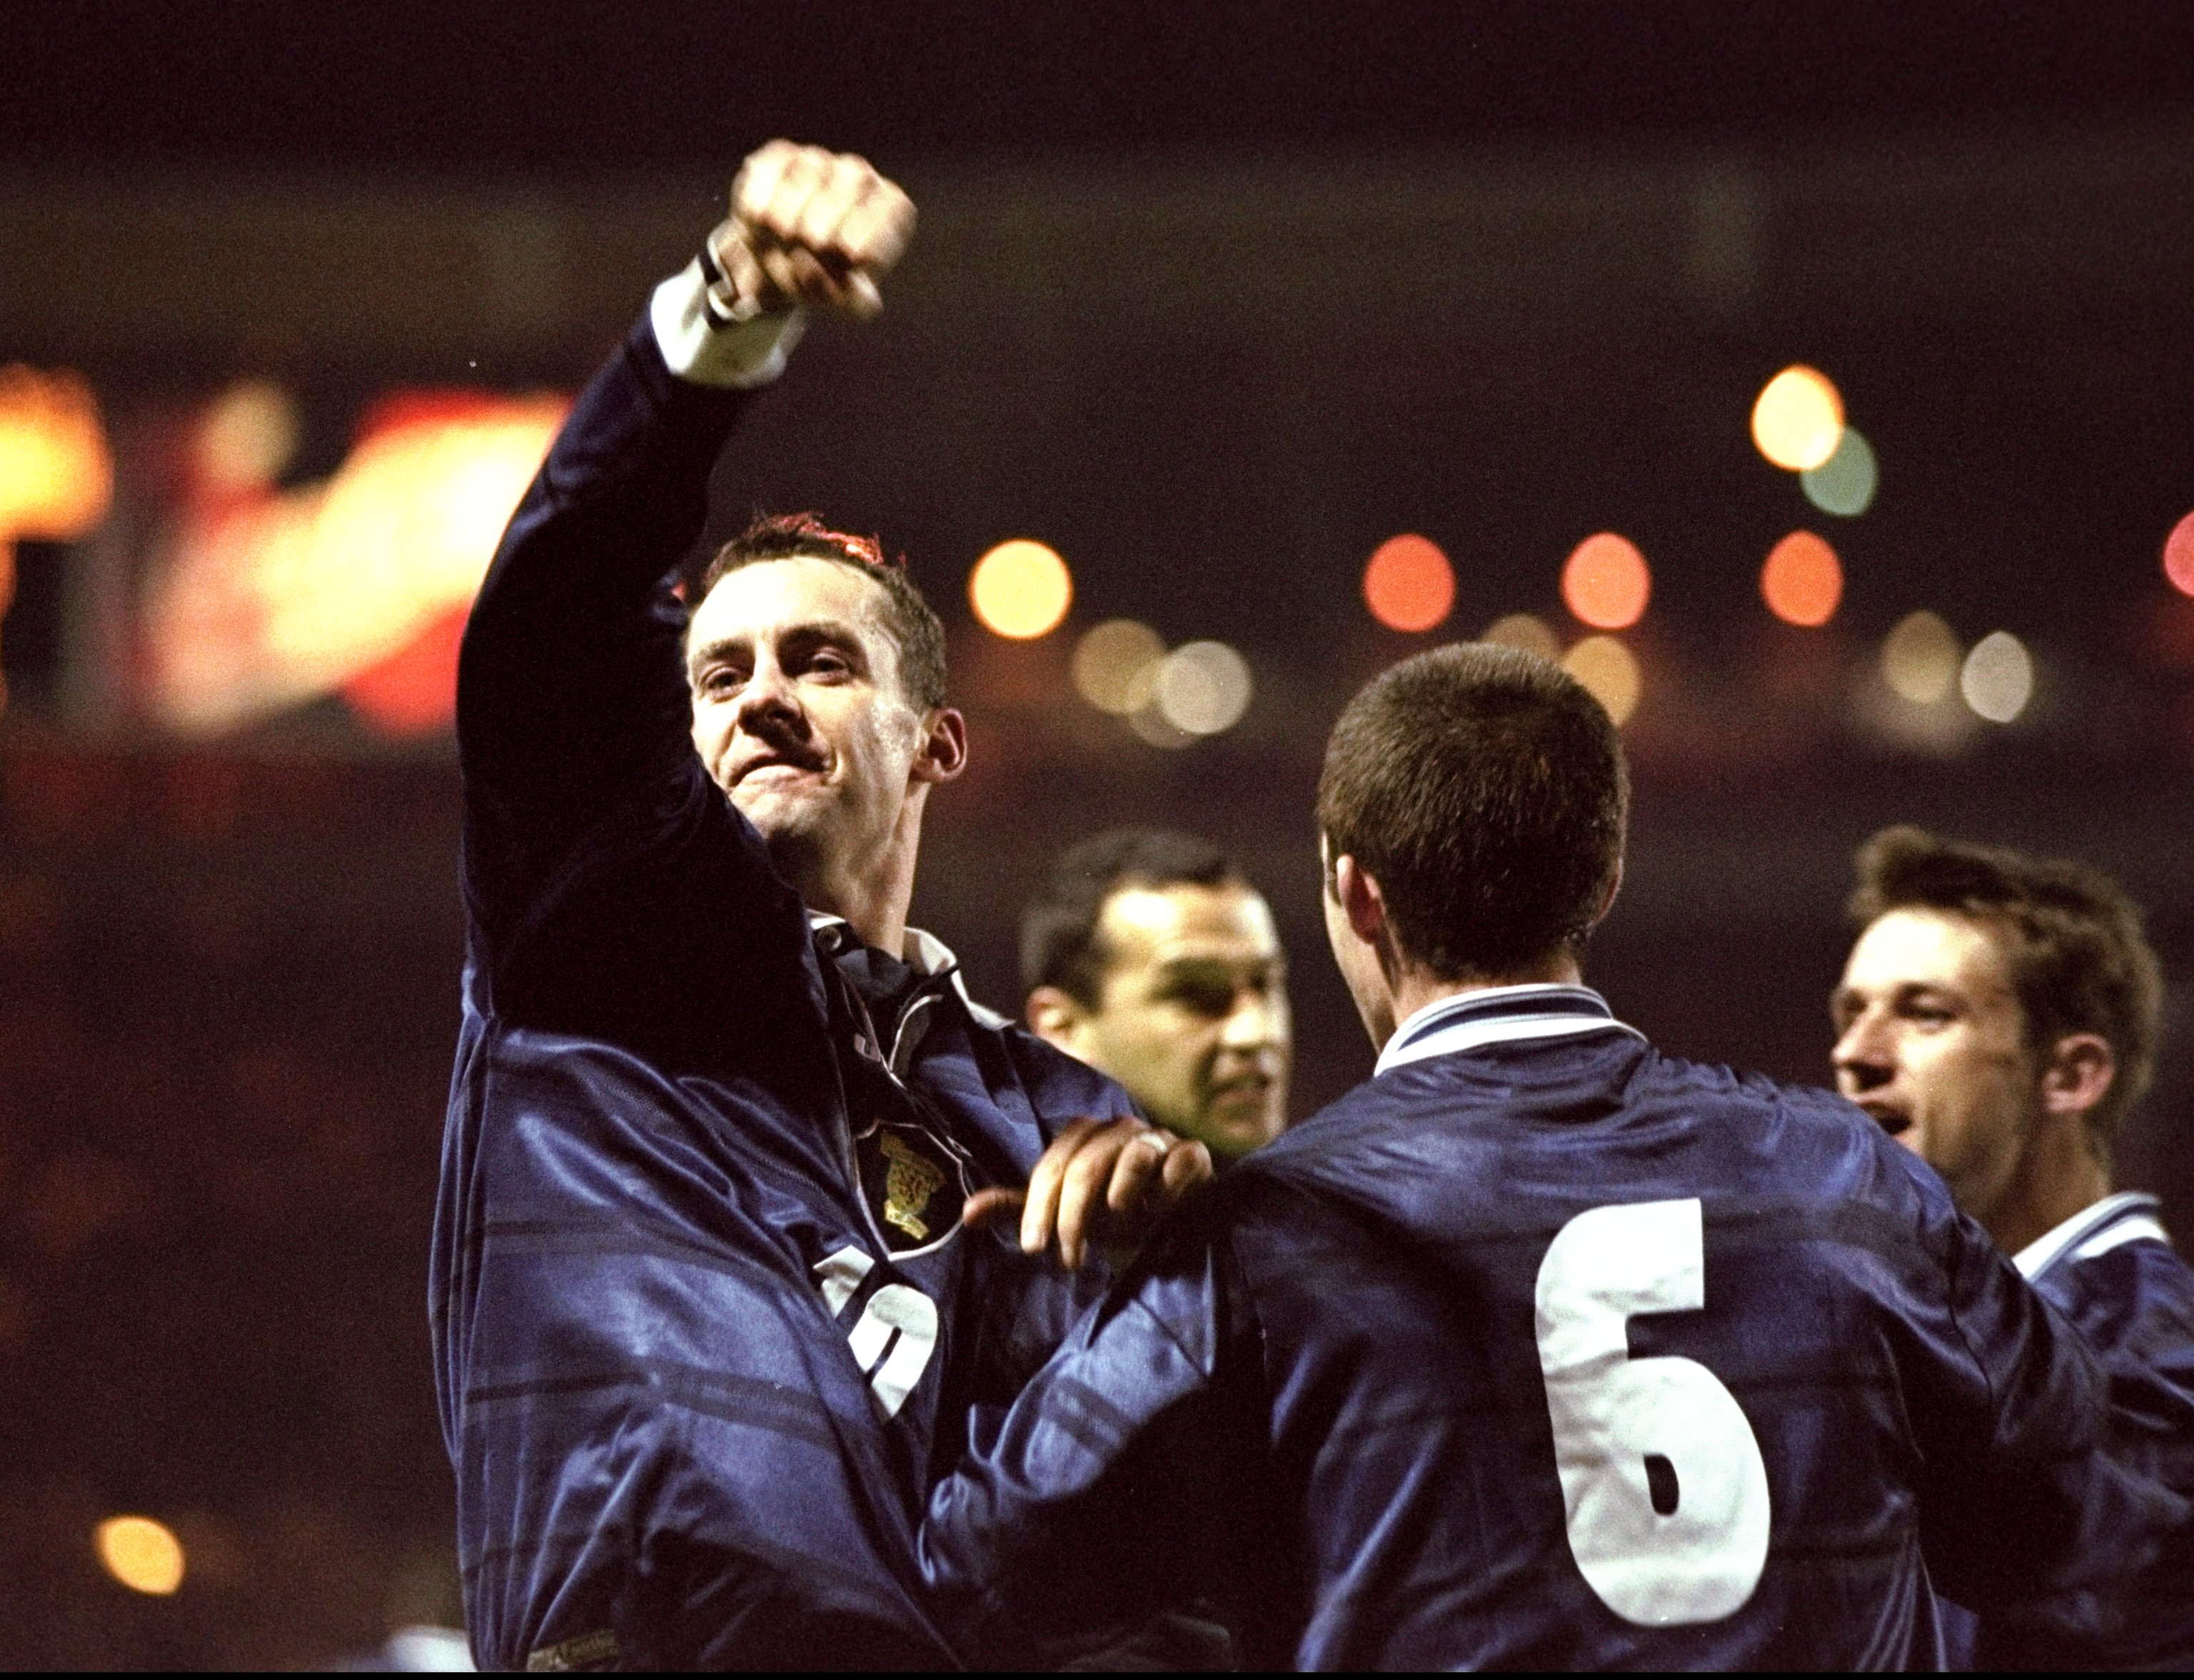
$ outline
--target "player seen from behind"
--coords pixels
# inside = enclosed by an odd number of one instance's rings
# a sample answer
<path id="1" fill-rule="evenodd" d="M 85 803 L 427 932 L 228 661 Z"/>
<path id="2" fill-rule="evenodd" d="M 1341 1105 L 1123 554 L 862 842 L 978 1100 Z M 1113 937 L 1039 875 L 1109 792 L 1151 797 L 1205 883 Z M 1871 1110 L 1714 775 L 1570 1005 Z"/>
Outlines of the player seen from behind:
<path id="1" fill-rule="evenodd" d="M 1331 946 L 1381 1056 L 1370 1081 L 1236 1166 L 1175 1221 L 933 1498 L 922 1545 L 943 1615 L 980 1660 L 1035 1663 L 1090 1625 L 1135 1616 L 1169 1592 L 1198 1591 L 1226 1606 L 1249 1664 L 1314 1668 L 1932 1667 L 1941 1660 L 1932 1582 L 1995 1604 L 2025 1597 L 2129 1534 L 2123 1512 L 2151 1502 L 2097 1457 L 2105 1413 L 2102 1373 L 1923 1165 L 1837 1096 L 1662 1056 L 1580 983 L 1579 954 L 1619 881 L 1628 793 L 1620 742 L 1604 711 L 1556 665 L 1519 651 L 1480 645 L 1441 648 L 1393 667 L 1355 697 L 1332 733 L 1318 797 Z"/>
<path id="2" fill-rule="evenodd" d="M 951 1660 L 920 1602 L 912 1541 L 927 1488 L 957 1456 L 970 1405 L 1008 1397 L 1072 1318 L 1078 1286 L 1041 1253 L 1054 1230 L 1069 1259 L 1209 1171 L 1204 1152 L 1147 1129 L 1110 1081 L 967 1000 L 947 951 L 905 923 L 927 797 L 964 763 L 964 726 L 945 701 L 942 630 L 905 576 L 871 544 L 801 518 L 767 522 L 718 555 L 687 621 L 671 579 L 703 528 L 711 466 L 755 392 L 779 373 L 807 304 L 869 314 L 913 224 L 906 196 L 859 159 L 777 143 L 746 161 L 723 223 L 581 396 L 506 533 L 465 635 L 458 692 L 468 955 L 433 1260 L 433 1319 L 441 1418 L 455 1466 L 468 1631 L 484 1667 L 909 1666 Z M 1034 1168 L 1019 1242 L 962 1225 L 968 1210 L 1010 1211 Z"/>

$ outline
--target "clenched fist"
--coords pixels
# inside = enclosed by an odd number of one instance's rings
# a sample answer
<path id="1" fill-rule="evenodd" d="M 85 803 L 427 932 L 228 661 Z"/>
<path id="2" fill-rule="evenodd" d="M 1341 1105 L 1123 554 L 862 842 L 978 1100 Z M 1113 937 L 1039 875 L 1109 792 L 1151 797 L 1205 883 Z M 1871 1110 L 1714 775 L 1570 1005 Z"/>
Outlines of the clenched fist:
<path id="1" fill-rule="evenodd" d="M 747 314 L 779 310 L 799 305 L 834 308 L 862 319 L 876 315 L 882 306 L 878 284 L 903 254 L 912 235 L 916 215 L 909 196 L 862 158 L 779 140 L 769 142 L 747 158 L 732 187 L 730 219 L 717 231 L 713 248 L 721 270 Z"/>

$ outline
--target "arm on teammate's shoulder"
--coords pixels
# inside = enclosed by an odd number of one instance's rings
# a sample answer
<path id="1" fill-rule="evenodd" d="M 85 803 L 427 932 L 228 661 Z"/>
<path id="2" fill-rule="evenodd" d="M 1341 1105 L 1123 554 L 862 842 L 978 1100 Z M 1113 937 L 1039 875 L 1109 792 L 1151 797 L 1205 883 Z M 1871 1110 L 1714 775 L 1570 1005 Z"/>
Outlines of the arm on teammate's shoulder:
<path id="1" fill-rule="evenodd" d="M 921 1534 L 922 1565 L 944 1628 L 964 1659 L 980 1666 L 1052 1666 L 1150 1626 L 1152 1616 L 1225 1585 L 1225 1556 L 1255 1495 L 1255 1476 L 1242 1462 L 1264 1433 L 1240 1416 L 1247 1396 L 1242 1294 L 1232 1280 L 1230 1251 L 1203 1218 L 1179 1220 L 1078 1326 L 1002 1417 L 979 1415 L 964 1464 L 934 1490 Z"/>

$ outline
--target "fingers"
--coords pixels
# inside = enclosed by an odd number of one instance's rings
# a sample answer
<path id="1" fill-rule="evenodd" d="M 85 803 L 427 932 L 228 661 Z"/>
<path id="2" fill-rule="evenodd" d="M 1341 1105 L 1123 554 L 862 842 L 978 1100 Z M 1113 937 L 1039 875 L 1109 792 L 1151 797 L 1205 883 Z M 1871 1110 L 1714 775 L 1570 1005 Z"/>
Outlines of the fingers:
<path id="1" fill-rule="evenodd" d="M 1136 1119 L 1117 1120 L 1090 1135 L 1076 1153 L 1064 1174 L 1054 1223 L 1062 1262 L 1071 1270 L 1083 1263 L 1093 1229 L 1107 1205 L 1117 1208 L 1126 1205 L 1113 1199 L 1114 1188 L 1123 1172 L 1149 1179 L 1155 1162 L 1163 1159 L 1163 1147 L 1149 1148 L 1145 1140 L 1169 1136 L 1152 1131 Z"/>
<path id="2" fill-rule="evenodd" d="M 961 1218 L 962 1225 L 971 1228 L 985 1229 L 1002 1225 L 1018 1213 L 1026 1199 L 1024 1192 L 993 1187 L 976 1191 L 963 1205 Z"/>
<path id="3" fill-rule="evenodd" d="M 1105 1196 L 1105 1205 L 1115 1214 L 1128 1214 L 1136 1210 L 1153 1182 L 1158 1180 L 1178 1139 L 1163 1130 L 1141 1130 L 1128 1138 L 1117 1154 Z"/>
<path id="4" fill-rule="evenodd" d="M 1212 1181 L 1216 1171 L 1208 1147 L 1198 1140 L 1174 1148 L 1165 1155 L 1162 1171 L 1162 1183 L 1166 1196 L 1165 1205 L 1170 1206 L 1192 1190 Z"/>
<path id="5" fill-rule="evenodd" d="M 1020 1207 L 1020 1246 L 1028 1254 L 1039 1254 L 1055 1240 L 1064 1265 L 1075 1269 L 1084 1262 L 1094 1240 L 1115 1249 L 1134 1247 L 1167 1210 L 1214 1176 L 1211 1159 L 1203 1144 L 1185 1141 L 1131 1117 L 1108 1122 L 1084 1119 L 1061 1130 L 1037 1165 L 1022 1200 L 1013 1192 L 985 1189 L 971 1199 L 962 1220 L 974 1225 L 1002 1223 L 1009 1197 Z"/>
<path id="6" fill-rule="evenodd" d="M 903 254 L 914 230 L 915 209 L 905 193 L 860 157 L 775 140 L 748 158 L 733 185 L 731 206 L 734 224 L 772 286 L 787 302 L 827 305 L 859 315 L 872 314 L 882 307 L 878 282 Z"/>
<path id="7" fill-rule="evenodd" d="M 1022 1213 L 1019 1245 L 1025 1254 L 1040 1254 L 1048 1245 L 1054 1231 L 1065 1172 L 1083 1142 L 1100 1129 L 1101 1123 L 1094 1119 L 1079 1119 L 1069 1125 L 1054 1137 L 1031 1176 Z"/>

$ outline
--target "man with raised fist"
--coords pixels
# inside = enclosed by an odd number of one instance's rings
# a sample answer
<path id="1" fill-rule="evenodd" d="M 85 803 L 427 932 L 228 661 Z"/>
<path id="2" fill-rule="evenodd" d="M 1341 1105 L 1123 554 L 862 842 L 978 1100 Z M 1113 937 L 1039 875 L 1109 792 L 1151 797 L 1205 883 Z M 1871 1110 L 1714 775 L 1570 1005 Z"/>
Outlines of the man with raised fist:
<path id="1" fill-rule="evenodd" d="M 458 693 L 468 957 L 437 1218 L 432 1302 L 440 1413 L 457 1474 L 468 1630 L 483 1666 L 933 1666 L 952 1660 L 920 1602 L 911 1539 L 929 1485 L 959 1454 L 973 1404 L 1007 1399 L 1051 1349 L 1104 1270 L 1071 1271 L 1094 1245 L 1121 1250 L 1210 1166 L 1204 1151 L 1145 1125 L 1117 1086 L 968 999 L 949 951 L 906 922 L 927 797 L 965 765 L 965 727 L 945 701 L 943 631 L 910 578 L 876 544 L 804 515 L 762 521 L 714 558 L 687 618 L 673 574 L 703 528 L 710 469 L 741 414 L 781 370 L 811 308 L 870 317 L 915 223 L 908 197 L 862 159 L 776 141 L 746 160 L 721 222 L 582 395 L 506 533 L 466 631 Z M 1019 1209 L 1018 1243 L 991 1229 Z"/>

